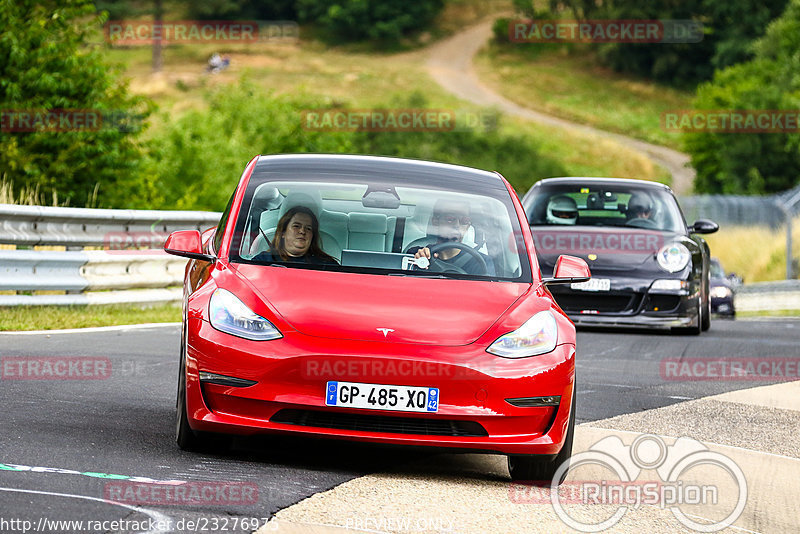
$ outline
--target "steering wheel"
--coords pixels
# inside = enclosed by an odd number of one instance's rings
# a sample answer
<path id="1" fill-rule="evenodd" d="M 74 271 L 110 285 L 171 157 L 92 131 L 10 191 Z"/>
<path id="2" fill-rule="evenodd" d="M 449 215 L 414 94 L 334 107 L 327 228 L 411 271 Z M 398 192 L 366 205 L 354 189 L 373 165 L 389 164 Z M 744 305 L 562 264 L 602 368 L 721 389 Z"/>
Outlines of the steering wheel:
<path id="1" fill-rule="evenodd" d="M 434 257 L 434 254 L 448 249 L 455 248 L 465 252 L 477 259 L 480 268 L 484 274 L 489 274 L 487 265 L 481 254 L 473 248 L 463 243 L 454 241 L 442 243 L 429 247 L 431 255 L 431 269 L 440 272 L 455 272 L 461 274 L 470 274 L 461 268 Z"/>
<path id="2" fill-rule="evenodd" d="M 650 228 L 655 229 L 659 227 L 654 221 L 650 219 L 640 218 L 634 218 L 626 222 L 626 226 L 629 226 L 641 228 Z"/>

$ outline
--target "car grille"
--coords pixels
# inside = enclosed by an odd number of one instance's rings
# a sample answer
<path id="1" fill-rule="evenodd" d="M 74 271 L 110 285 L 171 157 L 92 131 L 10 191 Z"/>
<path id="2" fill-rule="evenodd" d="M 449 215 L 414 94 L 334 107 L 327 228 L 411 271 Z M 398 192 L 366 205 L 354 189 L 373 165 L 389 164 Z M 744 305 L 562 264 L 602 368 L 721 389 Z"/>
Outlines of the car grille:
<path id="1" fill-rule="evenodd" d="M 303 426 L 349 430 L 388 433 L 430 435 L 462 437 L 488 436 L 486 430 L 477 422 L 469 421 L 403 417 L 316 411 L 312 410 L 282 409 L 271 418 L 271 422 Z"/>
<path id="2" fill-rule="evenodd" d="M 589 294 L 588 292 L 576 293 L 557 293 L 553 292 L 553 296 L 560 307 L 566 312 L 580 312 L 584 310 L 592 310 L 602 313 L 619 313 L 637 310 L 641 300 L 641 295 L 636 293 L 608 294 Z"/>

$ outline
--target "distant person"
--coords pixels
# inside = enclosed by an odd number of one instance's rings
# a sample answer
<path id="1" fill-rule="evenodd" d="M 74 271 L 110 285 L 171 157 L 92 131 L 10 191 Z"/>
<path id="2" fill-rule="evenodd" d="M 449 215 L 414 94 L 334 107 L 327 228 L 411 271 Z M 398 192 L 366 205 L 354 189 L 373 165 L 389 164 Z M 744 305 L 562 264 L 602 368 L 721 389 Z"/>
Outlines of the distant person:
<path id="1" fill-rule="evenodd" d="M 312 210 L 304 206 L 293 206 L 278 221 L 273 241 L 267 251 L 260 253 L 253 258 L 254 261 L 279 261 L 297 263 L 309 263 L 339 265 L 337 260 L 323 251 L 321 247 L 319 235 L 319 223 Z"/>
<path id="2" fill-rule="evenodd" d="M 208 59 L 208 64 L 206 70 L 212 73 L 218 73 L 225 69 L 229 66 L 231 61 L 229 56 L 221 56 L 217 53 L 215 53 Z"/>
<path id="3" fill-rule="evenodd" d="M 553 197 L 549 200 L 546 212 L 546 223 L 556 225 L 574 225 L 577 223 L 578 213 L 577 204 L 573 198 L 563 195 Z"/>
<path id="4" fill-rule="evenodd" d="M 653 211 L 653 207 L 651 199 L 646 195 L 642 193 L 635 193 L 630 196 L 626 212 L 627 220 L 640 219 L 650 219 Z"/>

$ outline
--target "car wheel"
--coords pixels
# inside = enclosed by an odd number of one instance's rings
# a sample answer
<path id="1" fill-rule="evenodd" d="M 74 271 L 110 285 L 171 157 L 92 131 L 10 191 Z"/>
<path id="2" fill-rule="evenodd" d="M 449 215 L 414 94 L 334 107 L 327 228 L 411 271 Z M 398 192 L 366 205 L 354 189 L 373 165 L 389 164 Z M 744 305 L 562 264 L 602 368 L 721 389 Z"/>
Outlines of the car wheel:
<path id="1" fill-rule="evenodd" d="M 705 298 L 703 302 L 702 309 L 703 313 L 701 321 L 701 331 L 709 331 L 711 324 L 711 308 L 709 292 L 710 284 L 709 284 L 705 293 Z"/>
<path id="2" fill-rule="evenodd" d="M 700 298 L 698 301 L 696 308 L 697 322 L 697 326 L 682 327 L 673 329 L 673 331 L 681 334 L 692 335 L 698 335 L 702 332 L 703 316 L 703 306 Z"/>
<path id="3" fill-rule="evenodd" d="M 181 350 L 176 409 L 176 442 L 179 448 L 186 451 L 197 452 L 212 452 L 218 448 L 222 448 L 228 444 L 222 436 L 193 430 L 188 423 L 186 395 L 186 374 L 185 351 L 185 337 L 182 337 Z"/>
<path id="4" fill-rule="evenodd" d="M 565 462 L 568 466 L 572 451 L 574 434 L 576 409 L 575 396 L 573 396 L 572 408 L 569 420 L 566 438 L 561 450 L 556 456 L 528 455 L 517 455 L 508 457 L 508 466 L 512 480 L 519 481 L 532 481 L 550 484 L 559 468 Z M 569 469 L 565 469 L 558 482 L 559 485 L 564 482 Z"/>
<path id="5" fill-rule="evenodd" d="M 181 450 L 193 451 L 201 449 L 203 444 L 201 439 L 191 428 L 188 423 L 186 396 L 186 379 L 185 356 L 185 347 L 182 340 L 181 347 L 181 353 L 176 408 L 176 443 Z"/>

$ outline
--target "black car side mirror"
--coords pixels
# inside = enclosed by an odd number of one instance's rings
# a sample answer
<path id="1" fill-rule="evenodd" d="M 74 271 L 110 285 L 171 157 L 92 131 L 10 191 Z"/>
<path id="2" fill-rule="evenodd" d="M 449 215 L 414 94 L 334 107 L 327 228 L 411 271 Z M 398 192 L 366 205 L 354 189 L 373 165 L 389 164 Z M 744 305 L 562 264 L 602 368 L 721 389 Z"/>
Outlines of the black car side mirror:
<path id="1" fill-rule="evenodd" d="M 705 219 L 698 219 L 694 224 L 689 227 L 690 233 L 705 234 L 710 234 L 715 232 L 719 230 L 719 225 L 711 220 Z"/>

